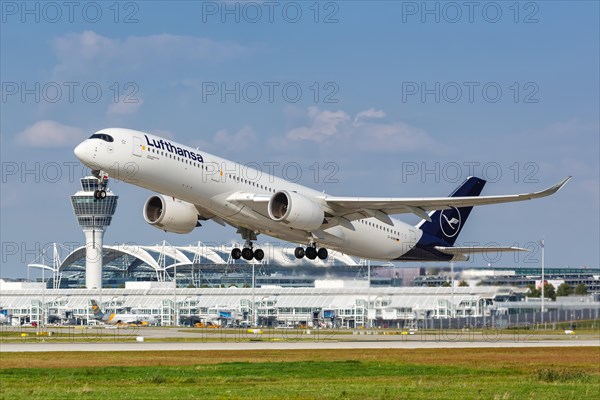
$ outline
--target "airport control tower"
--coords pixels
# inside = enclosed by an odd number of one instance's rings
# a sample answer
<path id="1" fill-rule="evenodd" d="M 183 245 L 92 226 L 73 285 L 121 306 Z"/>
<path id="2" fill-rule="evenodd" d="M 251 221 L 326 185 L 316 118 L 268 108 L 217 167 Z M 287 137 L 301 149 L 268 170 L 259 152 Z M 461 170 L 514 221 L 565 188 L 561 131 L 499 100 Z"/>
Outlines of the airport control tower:
<path id="1" fill-rule="evenodd" d="M 99 171 L 100 179 L 93 176 L 88 176 L 81 179 L 81 190 L 71 196 L 72 205 L 80 225 L 83 229 L 86 241 L 86 287 L 89 289 L 97 289 L 102 288 L 102 268 L 103 262 L 102 255 L 103 237 L 105 228 L 109 226 L 116 209 L 118 196 L 114 195 L 107 187 L 108 177 Z"/>

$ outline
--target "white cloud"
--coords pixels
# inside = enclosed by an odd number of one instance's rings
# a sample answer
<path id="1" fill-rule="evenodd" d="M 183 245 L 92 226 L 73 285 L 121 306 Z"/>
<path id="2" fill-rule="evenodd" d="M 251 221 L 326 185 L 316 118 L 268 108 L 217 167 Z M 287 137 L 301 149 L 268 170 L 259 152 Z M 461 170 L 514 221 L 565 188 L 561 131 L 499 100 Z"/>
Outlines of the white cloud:
<path id="1" fill-rule="evenodd" d="M 348 123 L 350 120 L 350 116 L 346 113 L 342 111 L 333 112 L 329 111 L 321 111 L 316 107 L 309 107 L 308 112 L 308 116 L 310 120 L 310 126 L 301 127 L 293 129 L 288 133 L 288 138 L 295 140 L 313 140 L 320 143 L 330 138 L 335 136 L 339 133 L 338 129 L 338 125 Z"/>
<path id="2" fill-rule="evenodd" d="M 107 68 L 111 70 L 119 69 L 138 70 L 151 66 L 173 63 L 183 64 L 193 61 L 211 61 L 232 58 L 245 52 L 249 49 L 235 43 L 218 41 L 208 38 L 167 34 L 166 33 L 146 36 L 129 36 L 124 39 L 114 39 L 100 35 L 92 31 L 86 31 L 79 33 L 70 33 L 53 39 L 52 45 L 59 62 L 55 69 L 55 73 L 68 72 L 82 72 Z"/>
<path id="3" fill-rule="evenodd" d="M 362 124 L 361 119 L 376 118 L 382 118 L 386 116 L 385 112 L 371 108 L 371 109 L 357 113 L 354 119 L 354 125 L 358 125 Z"/>
<path id="4" fill-rule="evenodd" d="M 64 125 L 58 122 L 50 120 L 43 120 L 35 123 L 16 135 L 16 140 L 18 144 L 26 146 L 37 147 L 64 147 L 71 146 L 80 142 L 85 139 L 86 135 L 81 128 Z"/>
<path id="5" fill-rule="evenodd" d="M 370 109 L 357 113 L 353 119 L 344 111 L 322 111 L 315 107 L 310 107 L 307 113 L 309 123 L 305 126 L 292 129 L 287 133 L 287 138 L 293 140 L 307 140 L 321 143 L 330 142 L 338 147 L 342 146 L 377 151 L 416 151 L 433 145 L 433 140 L 424 130 L 410 125 L 401 121 L 388 123 L 379 121 L 386 115 L 380 110 Z"/>

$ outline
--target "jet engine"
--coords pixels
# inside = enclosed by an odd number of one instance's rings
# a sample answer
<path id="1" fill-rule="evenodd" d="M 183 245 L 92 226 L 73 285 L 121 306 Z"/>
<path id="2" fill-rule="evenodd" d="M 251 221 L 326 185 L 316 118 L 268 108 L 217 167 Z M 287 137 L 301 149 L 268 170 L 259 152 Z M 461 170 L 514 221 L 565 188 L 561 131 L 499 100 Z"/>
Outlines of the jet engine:
<path id="1" fill-rule="evenodd" d="M 146 201 L 143 211 L 144 218 L 149 224 L 162 230 L 175 233 L 186 234 L 191 232 L 195 227 L 200 226 L 198 222 L 198 213 L 194 205 L 175 198 L 158 194 L 152 196 Z"/>
<path id="2" fill-rule="evenodd" d="M 296 192 L 280 191 L 274 194 L 269 201 L 268 206 L 268 212 L 271 219 L 282 222 L 293 228 L 301 230 L 312 231 L 319 229 L 324 220 L 324 211 L 320 205 L 315 201 Z"/>

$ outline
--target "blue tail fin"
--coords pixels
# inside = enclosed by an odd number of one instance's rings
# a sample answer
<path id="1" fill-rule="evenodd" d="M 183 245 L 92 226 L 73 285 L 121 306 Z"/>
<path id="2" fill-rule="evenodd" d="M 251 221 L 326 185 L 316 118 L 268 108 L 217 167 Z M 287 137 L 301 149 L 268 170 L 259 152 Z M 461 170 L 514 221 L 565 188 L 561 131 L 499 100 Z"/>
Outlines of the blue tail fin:
<path id="1" fill-rule="evenodd" d="M 441 244 L 452 246 L 456 240 L 473 207 L 465 207 L 457 208 L 453 207 L 448 209 L 436 211 L 430 215 L 431 221 L 424 220 L 416 226 L 423 231 L 424 235 L 427 235 L 435 241 L 439 240 Z M 477 196 L 481 193 L 486 181 L 476 177 L 468 177 L 449 197 Z"/>

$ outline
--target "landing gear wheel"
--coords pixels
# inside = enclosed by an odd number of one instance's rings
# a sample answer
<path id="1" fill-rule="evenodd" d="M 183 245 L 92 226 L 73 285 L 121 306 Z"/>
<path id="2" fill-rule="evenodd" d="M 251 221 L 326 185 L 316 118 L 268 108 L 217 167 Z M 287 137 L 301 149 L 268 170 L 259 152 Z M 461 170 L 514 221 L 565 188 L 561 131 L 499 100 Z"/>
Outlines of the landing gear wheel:
<path id="1" fill-rule="evenodd" d="M 98 197 L 100 199 L 105 199 L 107 195 L 106 191 L 104 190 L 99 190 Z"/>
<path id="2" fill-rule="evenodd" d="M 306 250 L 305 254 L 308 259 L 313 260 L 317 257 L 317 251 L 315 247 L 307 247 Z"/>
<path id="3" fill-rule="evenodd" d="M 297 247 L 294 252 L 295 257 L 298 259 L 302 259 L 305 255 L 305 251 L 303 247 Z"/>
<path id="4" fill-rule="evenodd" d="M 241 254 L 244 259 L 248 261 L 252 260 L 254 256 L 253 252 L 251 248 L 245 247 L 241 252 Z"/>
<path id="5" fill-rule="evenodd" d="M 99 199 L 99 190 L 94 190 L 94 199 Z"/>
<path id="6" fill-rule="evenodd" d="M 264 259 L 264 251 L 262 249 L 258 249 L 254 251 L 254 258 L 258 261 L 260 261 Z"/>
<path id="7" fill-rule="evenodd" d="M 320 248 L 317 253 L 318 258 L 322 260 L 325 260 L 328 256 L 328 252 L 326 248 Z"/>
<path id="8" fill-rule="evenodd" d="M 242 255 L 242 251 L 238 248 L 233 248 L 231 252 L 231 257 L 235 260 L 236 260 L 240 259 Z"/>

